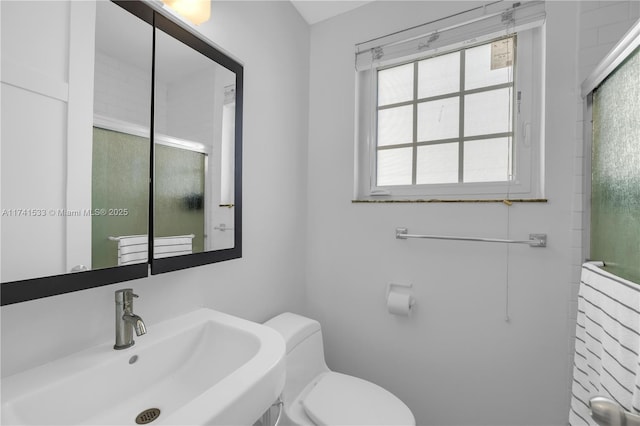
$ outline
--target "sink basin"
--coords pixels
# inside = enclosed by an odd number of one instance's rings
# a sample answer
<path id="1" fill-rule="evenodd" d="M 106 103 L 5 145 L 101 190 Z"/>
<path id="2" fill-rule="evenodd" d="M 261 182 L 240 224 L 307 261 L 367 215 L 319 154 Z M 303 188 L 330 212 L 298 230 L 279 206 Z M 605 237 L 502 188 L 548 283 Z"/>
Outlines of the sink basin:
<path id="1" fill-rule="evenodd" d="M 281 335 L 268 327 L 209 309 L 202 309 L 149 327 L 146 335 L 137 338 L 134 346 L 116 352 L 112 341 L 9 377 L 2 380 L 2 424 L 72 425 L 76 424 L 135 425 L 137 416 L 148 409 L 159 408 L 161 413 L 149 424 L 202 425 L 208 424 L 239 425 L 252 425 L 283 391 L 285 376 L 285 345 Z"/>

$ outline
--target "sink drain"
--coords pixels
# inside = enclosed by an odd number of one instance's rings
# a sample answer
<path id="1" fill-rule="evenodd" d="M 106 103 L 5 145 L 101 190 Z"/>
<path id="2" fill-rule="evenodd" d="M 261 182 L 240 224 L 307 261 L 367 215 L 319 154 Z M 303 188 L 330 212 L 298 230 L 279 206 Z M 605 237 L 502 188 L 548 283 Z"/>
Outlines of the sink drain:
<path id="1" fill-rule="evenodd" d="M 157 408 L 151 408 L 146 410 L 145 410 L 139 414 L 136 418 L 136 423 L 139 424 L 147 424 L 153 421 L 159 417 L 161 411 Z"/>

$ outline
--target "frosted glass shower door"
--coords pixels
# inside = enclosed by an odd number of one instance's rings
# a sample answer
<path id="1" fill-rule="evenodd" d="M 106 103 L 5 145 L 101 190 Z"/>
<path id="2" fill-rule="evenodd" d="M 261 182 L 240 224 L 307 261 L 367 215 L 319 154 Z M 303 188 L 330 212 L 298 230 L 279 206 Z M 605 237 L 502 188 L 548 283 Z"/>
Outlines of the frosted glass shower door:
<path id="1" fill-rule="evenodd" d="M 606 265 L 606 269 L 615 274 L 640 284 L 640 54 L 637 48 L 593 93 L 592 199 L 591 204 L 591 258 L 604 261 Z"/>
<path id="2" fill-rule="evenodd" d="M 204 251 L 205 227 L 205 172 L 206 156 L 202 153 L 156 144 L 155 149 L 154 237 L 166 237 L 193 234 L 192 249 L 193 253 L 198 253 Z"/>
<path id="3" fill-rule="evenodd" d="M 108 238 L 132 235 L 144 235 L 148 233 L 149 187 L 149 139 L 115 131 L 94 127 L 92 183 L 92 241 L 92 269 L 118 266 L 118 243 Z"/>

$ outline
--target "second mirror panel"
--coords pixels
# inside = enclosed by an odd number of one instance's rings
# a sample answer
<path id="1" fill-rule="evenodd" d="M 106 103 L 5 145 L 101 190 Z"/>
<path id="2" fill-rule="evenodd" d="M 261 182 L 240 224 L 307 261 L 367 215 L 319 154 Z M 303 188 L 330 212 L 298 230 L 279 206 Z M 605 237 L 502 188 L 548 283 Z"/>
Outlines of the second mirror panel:
<path id="1" fill-rule="evenodd" d="M 235 89 L 236 75 L 212 60 L 160 30 L 156 30 L 154 141 L 154 259 L 230 248 L 234 248 L 234 157 Z"/>

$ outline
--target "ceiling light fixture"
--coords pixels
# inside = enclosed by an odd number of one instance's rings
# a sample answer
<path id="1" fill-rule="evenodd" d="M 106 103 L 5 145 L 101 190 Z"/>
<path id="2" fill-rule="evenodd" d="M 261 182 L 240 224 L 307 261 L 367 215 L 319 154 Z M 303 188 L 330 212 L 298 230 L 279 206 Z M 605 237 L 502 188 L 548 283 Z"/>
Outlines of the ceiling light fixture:
<path id="1" fill-rule="evenodd" d="M 195 25 L 199 25 L 209 20 L 211 12 L 211 0 L 161 0 L 165 5 L 170 8 L 178 14 L 188 20 Z"/>

